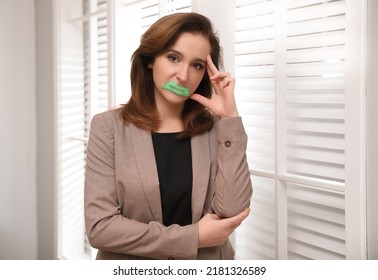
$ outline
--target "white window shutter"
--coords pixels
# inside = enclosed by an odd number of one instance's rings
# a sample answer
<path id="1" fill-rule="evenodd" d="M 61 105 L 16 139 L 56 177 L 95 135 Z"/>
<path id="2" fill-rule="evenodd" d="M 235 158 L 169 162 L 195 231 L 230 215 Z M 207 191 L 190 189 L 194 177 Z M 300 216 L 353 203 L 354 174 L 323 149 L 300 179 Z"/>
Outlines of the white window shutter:
<path id="1" fill-rule="evenodd" d="M 251 214 L 243 225 L 236 230 L 236 250 L 237 258 L 244 259 L 346 259 L 345 216 L 345 129 L 344 94 L 346 31 L 345 1 L 296 0 L 278 1 L 236 0 L 235 71 L 237 80 L 236 87 L 237 102 L 249 137 L 247 156 L 251 170 L 254 189 L 251 207 Z"/>
<path id="2" fill-rule="evenodd" d="M 92 257 L 92 249 L 87 240 L 84 223 L 83 200 L 85 166 L 86 152 L 86 142 L 89 135 L 89 127 L 93 114 L 109 109 L 109 65 L 108 48 L 109 44 L 108 35 L 108 1 L 100 0 L 85 0 L 80 3 L 81 7 L 70 8 L 80 13 L 76 17 L 67 19 L 66 26 L 68 32 L 63 31 L 62 34 L 68 36 L 62 40 L 61 59 L 60 63 L 61 67 L 61 85 L 59 105 L 59 146 L 59 250 L 59 257 L 66 259 L 87 259 Z"/>
<path id="3" fill-rule="evenodd" d="M 252 170 L 258 170 L 266 172 L 273 173 L 275 164 L 274 129 L 274 114 L 275 104 L 274 89 L 275 85 L 274 76 L 274 42 L 274 26 L 272 22 L 274 18 L 274 3 L 270 1 L 263 2 L 259 1 L 255 4 L 251 1 L 236 1 L 235 44 L 235 75 L 237 79 L 236 87 L 236 96 L 238 103 L 238 108 L 249 136 L 247 154 L 249 161 L 249 165 Z"/>
<path id="4" fill-rule="evenodd" d="M 277 220 L 276 214 L 277 208 L 275 197 L 276 190 L 274 178 L 276 155 L 275 138 L 275 72 L 274 7 L 275 3 L 271 1 L 236 1 L 235 22 L 235 60 L 236 96 L 239 112 L 242 117 L 245 128 L 248 135 L 247 156 L 250 169 L 254 172 L 260 172 L 264 174 L 271 174 L 272 178 L 265 176 L 252 176 L 252 180 L 254 191 L 251 203 L 251 214 L 236 231 L 235 240 L 236 259 L 275 259 L 277 244 L 276 240 L 277 232 L 276 226 Z"/>
<path id="5" fill-rule="evenodd" d="M 61 3 L 62 7 L 60 10 L 64 12 L 66 8 L 71 8 L 74 12 L 70 13 L 71 18 L 67 18 L 66 13 L 61 15 L 62 21 L 60 27 L 60 35 L 59 58 L 58 62 L 59 68 L 59 78 L 60 82 L 58 100 L 58 128 L 58 170 L 59 186 L 58 215 L 59 219 L 58 226 L 58 239 L 59 243 L 58 254 L 60 258 L 67 259 L 81 259 L 86 258 L 83 211 L 83 198 L 85 143 L 83 140 L 85 137 L 85 74 L 84 47 L 82 34 L 83 30 L 82 22 L 74 20 L 82 15 L 82 8 L 81 3 L 75 3 L 75 7 L 68 7 L 66 2 Z"/>
<path id="6" fill-rule="evenodd" d="M 96 8 L 98 13 L 95 17 L 96 29 L 96 33 L 91 35 L 93 35 L 96 37 L 92 41 L 92 45 L 94 49 L 91 49 L 90 53 L 94 53 L 97 52 L 97 77 L 94 78 L 98 85 L 97 89 L 98 93 L 97 98 L 98 98 L 97 111 L 98 112 L 106 111 L 111 105 L 109 102 L 109 75 L 108 77 L 110 60 L 109 55 L 109 20 L 110 22 L 108 8 L 109 4 L 107 0 L 97 0 Z"/>

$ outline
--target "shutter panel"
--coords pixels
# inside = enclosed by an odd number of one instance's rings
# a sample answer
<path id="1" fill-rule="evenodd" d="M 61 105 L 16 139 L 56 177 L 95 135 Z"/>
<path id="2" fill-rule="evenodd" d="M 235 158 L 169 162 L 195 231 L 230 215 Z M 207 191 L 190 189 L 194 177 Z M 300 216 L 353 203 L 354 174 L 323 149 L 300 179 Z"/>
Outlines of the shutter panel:
<path id="1" fill-rule="evenodd" d="M 286 89 L 287 98 L 288 166 L 288 173 L 335 181 L 344 182 L 344 72 L 345 50 L 345 1 L 332 1 L 328 2 L 318 1 L 289 1 L 287 13 L 287 84 Z"/>
<path id="2" fill-rule="evenodd" d="M 235 44 L 235 75 L 237 79 L 236 88 L 236 97 L 238 104 L 239 113 L 243 116 L 243 121 L 247 131 L 249 138 L 247 149 L 247 156 L 250 168 L 254 170 L 258 170 L 273 173 L 275 164 L 274 159 L 274 127 L 274 47 L 275 47 L 273 38 L 274 28 L 272 24 L 274 7 L 270 1 L 236 1 L 237 5 L 236 9 Z"/>
<path id="3" fill-rule="evenodd" d="M 243 259 L 345 259 L 346 254 L 345 225 L 345 201 L 344 186 L 345 178 L 344 103 L 345 25 L 345 1 L 295 0 L 282 1 L 236 0 L 235 66 L 236 86 L 236 96 L 238 107 L 249 137 L 247 153 L 254 189 L 251 207 L 251 214 L 243 225 L 236 230 L 236 258 Z"/>
<path id="4" fill-rule="evenodd" d="M 97 37 L 95 37 L 95 42 L 91 44 L 97 47 L 97 66 L 98 74 L 97 78 L 98 88 L 98 97 L 97 112 L 107 111 L 109 107 L 109 95 L 108 74 L 109 70 L 108 66 L 109 59 L 108 55 L 109 51 L 108 34 L 108 0 L 97 0 L 97 11 L 98 13 L 96 17 L 97 29 Z M 96 50 L 92 50 L 91 53 L 92 53 Z"/>
<path id="5" fill-rule="evenodd" d="M 248 163 L 251 170 L 273 174 L 275 169 L 274 121 L 275 101 L 274 90 L 275 86 L 274 75 L 274 64 L 275 60 L 274 53 L 275 46 L 274 41 L 274 8 L 272 2 L 250 1 L 236 1 L 235 22 L 235 71 L 236 83 L 235 94 L 239 112 L 242 117 L 245 128 L 248 135 L 247 154 Z M 276 222 L 275 183 L 272 179 L 253 175 L 252 179 L 254 191 L 251 203 L 251 214 L 236 231 L 235 238 L 236 259 L 276 259 Z"/>
<path id="6" fill-rule="evenodd" d="M 345 226 L 344 195 L 342 194 L 322 191 L 295 184 L 288 184 L 288 259 L 345 259 Z"/>
<path id="7" fill-rule="evenodd" d="M 58 99 L 59 120 L 58 125 L 59 129 L 58 134 L 59 151 L 58 155 L 59 179 L 59 256 L 64 259 L 86 259 L 85 244 L 83 210 L 83 196 L 85 144 L 82 140 L 85 136 L 85 108 L 84 110 L 86 84 L 84 83 L 85 75 L 84 48 L 82 34 L 82 30 L 83 26 L 75 21 L 62 23 L 59 67 L 60 81 L 60 92 Z M 81 7 L 77 7 L 77 11 L 81 13 Z"/>
<path id="8" fill-rule="evenodd" d="M 287 55 L 287 129 L 288 136 L 287 159 L 287 173 L 295 174 L 327 180 L 344 183 L 344 129 L 344 89 L 345 37 L 345 1 L 331 1 L 327 2 L 319 1 L 289 1 L 287 13 L 288 24 Z M 288 183 L 288 258 L 333 259 L 345 259 L 345 202 L 343 193 L 334 193 L 323 190 L 316 190 Z"/>
<path id="9" fill-rule="evenodd" d="M 93 115 L 99 112 L 107 110 L 109 106 L 108 67 L 108 2 L 104 0 L 84 0 L 82 8 L 82 15 L 75 19 L 70 19 L 69 28 L 75 29 L 70 33 L 76 34 L 76 40 L 61 40 L 68 45 L 73 45 L 62 48 L 61 75 L 60 126 L 60 152 L 59 156 L 60 198 L 60 204 L 59 208 L 60 222 L 59 236 L 60 242 L 60 257 L 67 259 L 90 259 L 93 251 L 88 242 L 85 231 L 83 207 L 85 163 L 86 155 L 86 142 L 89 135 L 89 127 Z M 80 26 L 81 30 L 76 27 Z"/>

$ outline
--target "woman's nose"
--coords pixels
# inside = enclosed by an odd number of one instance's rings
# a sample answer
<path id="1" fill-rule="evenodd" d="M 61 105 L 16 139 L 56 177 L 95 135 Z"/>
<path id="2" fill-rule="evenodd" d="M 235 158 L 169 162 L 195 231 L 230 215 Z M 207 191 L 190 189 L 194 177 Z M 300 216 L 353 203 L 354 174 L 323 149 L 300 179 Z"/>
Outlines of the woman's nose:
<path id="1" fill-rule="evenodd" d="M 179 69 L 178 70 L 177 75 L 176 75 L 178 79 L 181 83 L 186 82 L 188 80 L 189 72 L 189 66 L 185 65 L 181 65 Z"/>

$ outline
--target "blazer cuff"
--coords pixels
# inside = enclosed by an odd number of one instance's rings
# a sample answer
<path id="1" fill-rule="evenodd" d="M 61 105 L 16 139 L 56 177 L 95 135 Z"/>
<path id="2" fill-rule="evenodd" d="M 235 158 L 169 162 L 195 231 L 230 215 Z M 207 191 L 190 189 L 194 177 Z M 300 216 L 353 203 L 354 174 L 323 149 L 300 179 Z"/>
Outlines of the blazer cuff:
<path id="1" fill-rule="evenodd" d="M 197 259 L 198 253 L 198 234 L 199 236 L 198 227 L 197 223 L 182 227 L 176 226 L 178 225 L 173 225 L 173 227 L 178 227 L 178 230 L 172 230 L 169 235 L 170 244 L 169 245 L 170 249 L 168 250 L 173 253 L 167 256 L 168 259 L 174 260 L 186 260 L 190 259 L 194 260 Z"/>
<path id="2" fill-rule="evenodd" d="M 247 135 L 245 131 L 241 117 L 232 117 L 234 118 L 229 118 L 221 120 L 216 123 L 216 131 L 218 140 L 220 144 L 227 148 L 231 147 L 233 143 L 238 142 L 245 143 L 246 145 L 247 139 Z"/>

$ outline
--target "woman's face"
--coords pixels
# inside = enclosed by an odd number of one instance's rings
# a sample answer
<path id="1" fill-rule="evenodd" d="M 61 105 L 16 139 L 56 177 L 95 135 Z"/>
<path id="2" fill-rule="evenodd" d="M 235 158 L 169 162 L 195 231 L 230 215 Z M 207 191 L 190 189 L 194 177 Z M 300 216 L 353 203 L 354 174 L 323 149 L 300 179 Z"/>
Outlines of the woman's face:
<path id="1" fill-rule="evenodd" d="M 210 44 L 207 38 L 200 34 L 183 33 L 172 47 L 163 53 L 155 57 L 155 61 L 148 66 L 152 69 L 153 74 L 155 101 L 159 102 L 163 100 L 172 103 L 183 103 L 188 97 L 179 96 L 167 90 L 162 88 L 163 84 L 172 81 L 179 85 L 190 89 L 190 95 L 194 93 L 201 81 L 206 70 L 206 59 L 211 50 Z"/>

